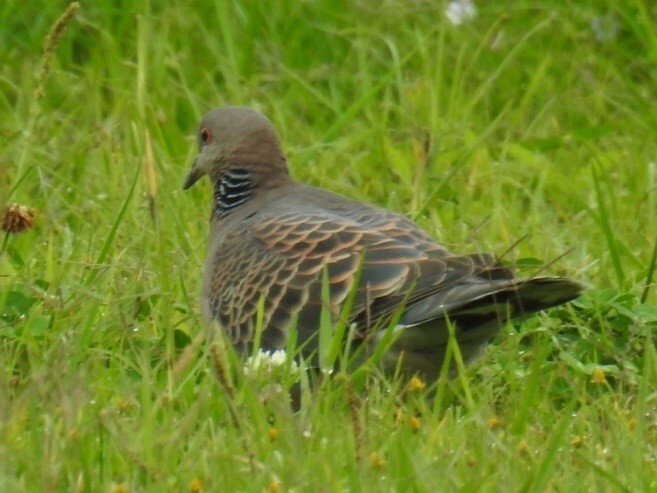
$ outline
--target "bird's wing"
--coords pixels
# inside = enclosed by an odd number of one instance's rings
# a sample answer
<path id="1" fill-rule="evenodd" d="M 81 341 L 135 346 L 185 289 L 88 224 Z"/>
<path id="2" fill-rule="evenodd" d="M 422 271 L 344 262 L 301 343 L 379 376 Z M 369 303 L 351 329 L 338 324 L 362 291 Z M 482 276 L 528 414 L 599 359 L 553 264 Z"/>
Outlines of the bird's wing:
<path id="1" fill-rule="evenodd" d="M 289 324 L 296 316 L 300 342 L 306 341 L 317 332 L 323 303 L 322 296 L 323 273 L 325 269 L 329 290 L 328 306 L 335 320 L 339 316 L 340 308 L 352 289 L 355 289 L 350 321 L 357 320 L 363 328 L 371 327 L 375 322 L 392 315 L 402 302 L 410 305 L 439 291 L 480 275 L 510 277 L 510 273 L 501 267 L 488 255 L 455 256 L 432 242 L 413 223 L 391 213 L 385 221 L 380 217 L 360 222 L 326 212 L 291 212 L 283 214 L 262 214 L 224 236 L 211 256 L 205 290 L 206 308 L 238 345 L 248 347 L 254 336 L 254 327 L 260 300 L 263 304 L 263 347 L 284 348 Z"/>

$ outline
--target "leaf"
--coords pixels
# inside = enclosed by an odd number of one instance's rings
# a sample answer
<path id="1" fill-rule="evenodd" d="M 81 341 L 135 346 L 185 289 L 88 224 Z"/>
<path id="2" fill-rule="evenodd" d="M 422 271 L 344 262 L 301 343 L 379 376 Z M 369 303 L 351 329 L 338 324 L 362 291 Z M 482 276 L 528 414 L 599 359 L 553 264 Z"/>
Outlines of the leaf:
<path id="1" fill-rule="evenodd" d="M 51 318 L 47 316 L 38 316 L 31 319 L 28 324 L 28 330 L 33 336 L 37 337 L 41 337 L 45 335 L 48 331 L 51 322 Z"/>
<path id="2" fill-rule="evenodd" d="M 25 263 L 23 259 L 17 250 L 13 248 L 7 248 L 6 252 L 11 263 L 14 268 L 18 270 L 23 267 L 24 263 Z"/>
<path id="3" fill-rule="evenodd" d="M 8 292 L 6 296 L 2 314 L 5 317 L 13 318 L 26 315 L 33 304 L 35 300 L 26 296 L 23 292 L 13 290 Z"/>
<path id="4" fill-rule="evenodd" d="M 175 329 L 173 334 L 174 342 L 176 349 L 183 349 L 191 343 L 191 339 L 189 335 L 184 331 L 179 329 Z"/>
<path id="5" fill-rule="evenodd" d="M 41 290 L 46 291 L 48 290 L 51 284 L 47 281 L 42 279 L 38 279 L 34 281 L 34 285 L 41 289 Z"/>
<path id="6" fill-rule="evenodd" d="M 645 323 L 653 323 L 657 322 L 657 306 L 649 305 L 645 304 L 641 304 L 634 307 L 633 312 L 634 317 L 637 321 Z"/>
<path id="7" fill-rule="evenodd" d="M 514 262 L 515 266 L 520 269 L 527 268 L 541 267 L 545 264 L 542 260 L 535 258 L 521 258 Z"/>

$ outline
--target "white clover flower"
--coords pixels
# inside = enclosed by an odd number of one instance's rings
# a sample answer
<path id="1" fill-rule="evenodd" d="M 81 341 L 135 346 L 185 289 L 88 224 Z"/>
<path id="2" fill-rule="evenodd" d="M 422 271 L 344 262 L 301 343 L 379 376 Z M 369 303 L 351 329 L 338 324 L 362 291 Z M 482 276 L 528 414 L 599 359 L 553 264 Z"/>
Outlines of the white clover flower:
<path id="1" fill-rule="evenodd" d="M 453 0 L 449 2 L 445 11 L 445 15 L 452 25 L 460 25 L 475 18 L 477 13 L 476 8 L 472 0 Z"/>
<path id="2" fill-rule="evenodd" d="M 246 376 L 261 375 L 268 375 L 272 373 L 277 369 L 282 367 L 286 364 L 287 356 L 285 350 L 267 351 L 260 349 L 258 353 L 249 357 L 244 366 L 244 372 Z M 291 362 L 290 369 L 292 373 L 296 373 L 298 370 L 298 365 L 293 359 Z"/>

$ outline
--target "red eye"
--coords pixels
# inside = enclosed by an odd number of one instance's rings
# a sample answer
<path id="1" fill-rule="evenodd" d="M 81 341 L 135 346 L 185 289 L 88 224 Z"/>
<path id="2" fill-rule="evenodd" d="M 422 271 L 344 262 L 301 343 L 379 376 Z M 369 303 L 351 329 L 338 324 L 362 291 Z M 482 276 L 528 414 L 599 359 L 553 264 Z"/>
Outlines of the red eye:
<path id="1" fill-rule="evenodd" d="M 206 128 L 203 128 L 200 132 L 200 139 L 202 144 L 207 144 L 212 138 L 212 134 L 210 130 Z"/>

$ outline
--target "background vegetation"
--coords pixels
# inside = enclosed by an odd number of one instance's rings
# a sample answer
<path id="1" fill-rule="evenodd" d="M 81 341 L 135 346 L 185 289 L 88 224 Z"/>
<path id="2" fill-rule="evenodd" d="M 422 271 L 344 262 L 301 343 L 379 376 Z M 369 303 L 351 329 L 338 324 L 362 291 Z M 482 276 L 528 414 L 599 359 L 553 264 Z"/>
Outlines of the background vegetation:
<path id="1" fill-rule="evenodd" d="M 149 1 L 81 2 L 79 12 L 53 29 L 67 2 L 0 2 L 0 204 L 17 202 L 37 209 L 34 229 L 4 236 L 0 252 L 0 490 L 5 491 L 654 491 L 657 487 L 657 290 L 652 286 L 657 228 L 657 6 L 643 0 L 521 1 L 477 2 L 477 16 L 458 25 L 448 21 L 441 1 L 228 2 Z M 548 261 L 547 271 L 580 279 L 592 288 L 579 301 L 507 327 L 478 363 L 428 397 L 420 385 L 379 383 L 359 394 L 346 376 L 331 380 L 293 416 L 281 390 L 265 376 L 228 385 L 220 354 L 190 343 L 201 330 L 197 300 L 210 204 L 207 183 L 183 195 L 180 185 L 194 154 L 197 121 L 208 108 L 229 103 L 260 108 L 276 122 L 296 178 L 408 214 L 438 240 L 459 251 L 494 251 L 530 274 Z"/>

